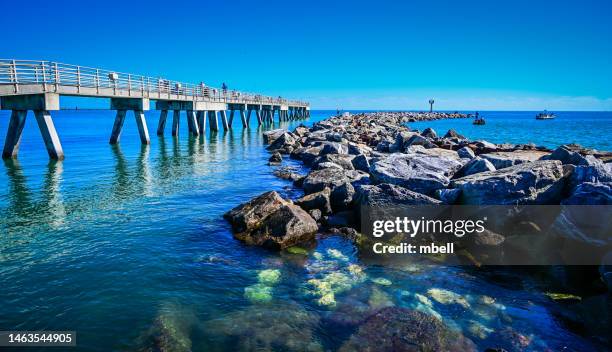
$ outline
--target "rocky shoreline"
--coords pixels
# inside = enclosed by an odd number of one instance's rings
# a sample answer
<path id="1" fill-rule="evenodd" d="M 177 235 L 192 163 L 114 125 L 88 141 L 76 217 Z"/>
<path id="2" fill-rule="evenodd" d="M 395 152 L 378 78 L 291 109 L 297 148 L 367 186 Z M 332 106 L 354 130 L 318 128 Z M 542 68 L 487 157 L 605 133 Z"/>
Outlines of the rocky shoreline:
<path id="1" fill-rule="evenodd" d="M 291 131 L 281 129 L 264 132 L 264 139 L 271 153 L 270 165 L 281 165 L 284 156 L 301 161 L 309 170 L 305 176 L 290 168 L 280 166 L 273 172 L 279 177 L 290 180 L 304 191 L 304 196 L 294 201 L 284 199 L 274 191 L 267 192 L 227 212 L 224 216 L 232 225 L 235 238 L 250 244 L 277 250 L 289 249 L 315 242 L 318 233 L 337 233 L 355 240 L 358 245 L 364 239 L 360 232 L 360 206 L 390 207 L 408 205 L 612 205 L 612 153 L 586 149 L 576 145 L 566 145 L 553 150 L 531 144 L 495 144 L 483 140 L 473 141 L 450 129 L 441 136 L 431 128 L 415 132 L 406 125 L 407 121 L 443 118 L 448 115 L 412 113 L 366 113 L 349 116 L 336 116 L 316 123 L 310 128 L 301 125 Z M 612 287 L 612 269 L 604 265 L 538 269 L 564 283 L 563 290 L 597 297 L 591 301 L 606 302 Z M 610 246 L 609 234 L 583 232 L 570 243 L 584 245 Z M 494 246 L 504 241 L 504 236 L 494 234 L 480 240 L 485 246 Z M 596 308 L 584 302 L 576 306 L 579 311 L 605 310 L 605 304 Z M 590 328 L 596 329 L 597 322 L 581 322 Z M 562 214 L 563 221 L 571 220 L 571 214 Z M 575 226 L 564 222 L 562 226 Z"/>

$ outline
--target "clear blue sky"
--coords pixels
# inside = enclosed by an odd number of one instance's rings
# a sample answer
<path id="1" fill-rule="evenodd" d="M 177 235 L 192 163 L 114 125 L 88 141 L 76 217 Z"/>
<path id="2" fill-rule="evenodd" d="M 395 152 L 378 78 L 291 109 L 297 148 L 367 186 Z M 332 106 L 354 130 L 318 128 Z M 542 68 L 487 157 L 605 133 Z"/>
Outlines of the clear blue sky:
<path id="1" fill-rule="evenodd" d="M 612 1 L 400 1 L 222 1 L 146 1 L 112 1 L 3 1 L 1 5 L 3 34 L 0 43 L 0 57 L 23 59 L 46 59 L 193 82 L 203 81 L 218 87 L 224 80 L 232 88 L 281 96 L 309 98 L 315 108 L 376 109 L 425 108 L 428 97 L 434 97 L 439 109 L 503 109 L 612 110 Z"/>

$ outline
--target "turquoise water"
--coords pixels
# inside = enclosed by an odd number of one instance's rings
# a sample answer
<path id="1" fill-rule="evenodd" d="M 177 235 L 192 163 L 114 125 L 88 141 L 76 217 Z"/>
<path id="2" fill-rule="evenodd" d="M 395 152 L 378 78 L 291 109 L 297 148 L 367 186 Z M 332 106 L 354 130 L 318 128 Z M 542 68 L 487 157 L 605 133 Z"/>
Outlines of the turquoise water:
<path id="1" fill-rule="evenodd" d="M 281 346 L 288 341 L 301 341 L 313 348 L 337 349 L 354 330 L 354 326 L 339 325 L 354 307 L 369 309 L 391 304 L 421 309 L 440 316 L 449 326 L 463 331 L 482 348 L 501 344 L 494 332 L 510 326 L 531 341 L 530 350 L 567 346 L 572 350 L 591 350 L 591 341 L 572 332 L 552 314 L 559 308 L 544 296 L 538 283 L 514 273 L 496 273 L 505 279 L 492 282 L 464 269 L 413 265 L 379 266 L 363 262 L 351 241 L 335 236 L 321 238 L 308 255 L 273 253 L 234 241 L 229 226 L 221 217 L 225 211 L 271 188 L 290 198 L 301 195 L 290 183 L 272 176 L 273 167 L 266 165 L 269 155 L 262 144 L 261 129 L 242 130 L 237 120 L 233 132 L 209 134 L 202 138 L 188 138 L 184 116 L 179 138 L 152 136 L 151 146 L 141 148 L 134 120 L 128 115 L 119 148 L 107 144 L 114 117 L 110 111 L 62 111 L 52 113 L 67 156 L 64 162 L 49 162 L 32 115 L 28 116 L 18 161 L 5 161 L 0 174 L 0 330 L 77 330 L 78 351 L 134 351 L 151 344 L 151 336 L 172 336 L 158 340 L 171 341 L 177 351 L 227 350 L 247 346 Z M 336 308 L 324 306 L 314 284 L 322 281 L 343 282 L 335 294 Z M 446 304 L 435 301 L 427 291 L 433 288 L 446 289 L 461 295 L 463 304 Z M 146 114 L 149 130 L 154 131 L 159 113 L 153 111 Z M 7 131 L 8 112 L 0 112 L 0 131 Z M 328 117 L 329 112 L 315 112 L 308 123 Z M 430 306 L 421 302 L 415 294 L 430 296 Z M 262 269 L 273 278 L 259 284 Z M 496 300 L 483 305 L 483 294 Z M 294 350 L 305 350 L 298 342 Z M 282 126 L 292 128 L 298 121 Z M 300 166 L 285 160 L 286 165 Z"/>
<path id="2" fill-rule="evenodd" d="M 536 120 L 535 115 L 539 112 L 504 112 L 486 111 L 480 113 L 486 120 L 486 125 L 481 126 L 472 124 L 472 119 L 443 120 L 409 123 L 410 128 L 422 130 L 427 127 L 433 127 L 442 136 L 448 129 L 452 128 L 470 139 L 483 139 L 495 143 L 533 143 L 551 148 L 555 148 L 561 145 L 571 143 L 577 143 L 587 147 L 608 151 L 612 151 L 612 112 L 556 112 L 556 118 L 552 120 Z"/>

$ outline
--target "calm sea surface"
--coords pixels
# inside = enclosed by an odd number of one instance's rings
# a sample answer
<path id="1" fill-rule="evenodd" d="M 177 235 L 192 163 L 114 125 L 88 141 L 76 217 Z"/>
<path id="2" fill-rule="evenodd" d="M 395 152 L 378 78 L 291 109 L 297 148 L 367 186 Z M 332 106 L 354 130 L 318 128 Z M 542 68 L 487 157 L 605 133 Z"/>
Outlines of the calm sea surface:
<path id="1" fill-rule="evenodd" d="M 573 333 L 552 316 L 553 305 L 535 282 L 510 272 L 496 275 L 494 282 L 462 269 L 418 266 L 380 267 L 362 262 L 351 242 L 339 237 L 325 237 L 307 254 L 277 254 L 244 245 L 232 238 L 229 225 L 222 219 L 223 212 L 271 188 L 290 198 L 301 195 L 289 182 L 274 177 L 261 136 L 262 128 L 241 129 L 238 118 L 231 133 L 206 134 L 205 138 L 188 138 L 184 115 L 179 139 L 171 138 L 168 124 L 165 138 L 154 136 L 159 112 L 147 112 L 147 121 L 152 138 L 150 147 L 141 147 L 132 115 L 127 116 L 119 148 L 107 144 L 114 117 L 111 111 L 61 111 L 52 113 L 67 157 L 63 162 L 49 162 L 33 115 L 28 115 L 18 161 L 5 161 L 0 172 L 0 330 L 77 330 L 79 351 L 133 351 L 151 343 L 150 336 L 172 336 L 166 340 L 177 346 L 176 351 L 234 349 L 241 342 L 263 347 L 276 345 L 273 339 L 307 341 L 312 348 L 337 349 L 353 330 L 334 326 L 340 307 L 395 305 L 425 310 L 441 316 L 449 326 L 461 330 L 482 348 L 498 345 L 494 332 L 509 326 L 532 340 L 532 350 L 569 346 L 571 350 L 591 350 L 590 341 Z M 551 146 L 572 142 L 611 151 L 612 116 L 608 113 L 560 113 L 555 121 L 535 121 L 532 113 L 484 113 L 488 125 L 479 127 L 460 120 L 413 124 L 416 129 L 428 124 L 443 134 L 450 127 L 472 138 L 483 138 L 493 142 L 530 142 Z M 307 282 L 312 279 L 328 281 L 335 277 L 344 283 L 335 296 L 338 309 L 321 306 L 315 287 Z M 449 290 L 466 299 L 469 307 L 432 301 L 430 307 L 415 298 L 433 288 Z M 9 114 L 0 111 L 0 137 L 3 144 Z M 314 112 L 307 124 L 328 117 L 330 112 Z M 483 294 L 494 298 L 495 303 L 481 304 Z M 359 265 L 365 273 L 355 276 L 355 265 Z M 230 332 L 244 339 L 224 339 Z M 293 128 L 300 122 L 282 125 Z M 255 334 L 261 340 L 247 340 Z M 284 164 L 300 166 L 288 160 Z"/>

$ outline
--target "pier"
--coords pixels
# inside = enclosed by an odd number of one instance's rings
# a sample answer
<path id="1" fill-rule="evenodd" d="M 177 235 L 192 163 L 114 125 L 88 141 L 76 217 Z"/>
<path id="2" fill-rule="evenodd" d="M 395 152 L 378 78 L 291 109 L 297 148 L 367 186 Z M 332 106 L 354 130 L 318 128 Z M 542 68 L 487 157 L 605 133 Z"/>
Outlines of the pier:
<path id="1" fill-rule="evenodd" d="M 10 60 L 0 59 L 0 109 L 12 111 L 2 154 L 4 159 L 17 157 L 21 136 L 28 111 L 33 111 L 50 158 L 63 159 L 64 155 L 59 136 L 53 122 L 51 111 L 60 110 L 60 96 L 75 96 L 110 99 L 109 109 L 117 111 L 110 135 L 110 145 L 119 143 L 124 121 L 129 111 L 133 112 L 142 144 L 149 144 L 150 138 L 144 112 L 150 110 L 151 101 L 155 102 L 154 107 L 160 114 L 156 132 L 158 136 L 164 136 L 169 113 L 172 112 L 171 136 L 178 137 L 182 111 L 185 115 L 189 134 L 195 136 L 204 135 L 208 123 L 208 131 L 215 132 L 222 128 L 226 131 L 232 128 L 234 118 L 239 116 L 243 128 L 250 127 L 252 118 L 256 118 L 258 125 L 273 124 L 277 117 L 280 122 L 309 118 L 310 107 L 307 102 L 210 87 L 203 83 L 197 84 L 174 81 L 158 77 L 150 77 L 95 68 L 45 61 Z"/>

